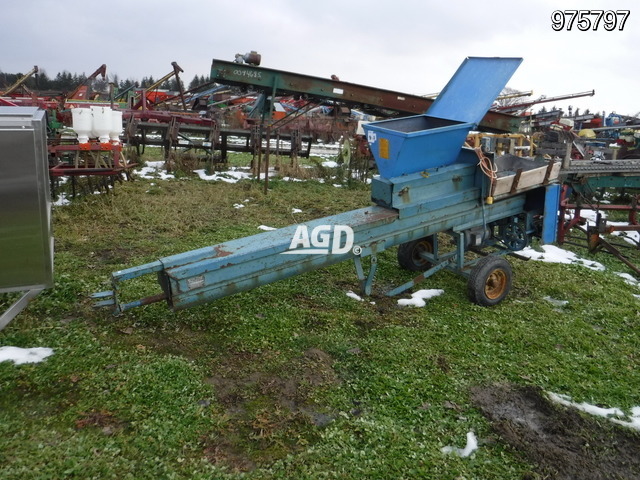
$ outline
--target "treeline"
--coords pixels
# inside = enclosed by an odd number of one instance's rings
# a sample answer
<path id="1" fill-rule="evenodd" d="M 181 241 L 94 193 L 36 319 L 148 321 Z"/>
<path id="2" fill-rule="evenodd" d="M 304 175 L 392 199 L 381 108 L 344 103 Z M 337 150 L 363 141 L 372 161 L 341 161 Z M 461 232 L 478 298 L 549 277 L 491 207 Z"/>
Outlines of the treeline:
<path id="1" fill-rule="evenodd" d="M 53 78 L 48 75 L 45 71 L 39 71 L 38 73 L 31 76 L 23 85 L 31 90 L 38 91 L 54 91 L 69 92 L 87 81 L 87 75 L 83 73 L 79 74 L 66 71 L 60 72 Z M 124 90 L 132 87 L 137 88 L 146 88 L 157 82 L 152 76 L 147 77 L 143 77 L 141 81 L 129 78 L 122 80 L 116 75 L 104 79 L 100 76 L 96 77 L 92 82 L 92 90 L 99 92 L 104 92 L 108 91 L 109 83 L 113 83 L 117 86 L 119 90 Z M 11 86 L 25 75 L 21 73 L 12 74 L 0 71 L 0 92 Z M 183 89 L 190 90 L 204 84 L 208 83 L 208 77 L 195 75 L 186 88 L 184 82 L 180 79 Z M 164 90 L 178 91 L 179 87 L 176 79 L 172 78 L 165 81 L 156 88 Z"/>

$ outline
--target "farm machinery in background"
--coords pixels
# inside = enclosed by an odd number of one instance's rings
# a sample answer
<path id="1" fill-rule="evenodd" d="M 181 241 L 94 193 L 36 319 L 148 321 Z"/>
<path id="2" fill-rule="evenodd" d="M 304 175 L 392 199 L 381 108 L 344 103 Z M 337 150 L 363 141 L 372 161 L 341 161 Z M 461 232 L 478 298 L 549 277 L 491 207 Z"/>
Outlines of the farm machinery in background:
<path id="1" fill-rule="evenodd" d="M 610 126 L 589 129 L 588 134 L 579 137 L 572 131 L 561 132 L 566 144 L 566 154 L 564 158 L 562 171 L 563 187 L 560 203 L 560 221 L 558 235 L 558 243 L 573 241 L 577 238 L 570 235 L 570 231 L 575 228 L 586 234 L 586 246 L 591 251 L 604 250 L 616 256 L 637 274 L 640 274 L 640 268 L 629 261 L 623 252 L 625 248 L 640 249 L 640 224 L 637 217 L 640 197 L 640 156 L 637 152 L 640 141 L 640 130 L 635 130 L 639 125 L 613 125 L 610 117 L 604 121 Z M 626 222 L 610 222 L 606 215 L 607 212 L 623 212 L 627 214 Z M 592 210 L 596 212 L 595 222 L 589 224 L 582 214 L 584 210 Z M 613 243 L 606 235 L 612 234 L 625 236 L 625 241 L 621 243 Z M 604 135 L 598 137 L 595 132 L 603 132 Z"/>
<path id="2" fill-rule="evenodd" d="M 24 85 L 38 70 L 37 66 L 6 89 L 0 98 L 1 104 L 38 106 L 48 112 L 48 144 L 52 179 L 70 177 L 74 188 L 77 176 L 88 176 L 90 192 L 94 190 L 90 179 L 98 177 L 97 186 L 125 178 L 147 146 L 162 147 L 168 169 L 176 168 L 181 158 L 197 163 L 203 160 L 225 162 L 229 151 L 253 153 L 253 174 L 257 176 L 269 169 L 270 155 L 275 152 L 279 165 L 281 156 L 289 156 L 295 170 L 298 157 L 310 157 L 312 145 L 317 141 L 334 142 L 339 139 L 341 160 L 351 161 L 350 169 L 355 178 L 368 178 L 374 164 L 362 124 L 372 120 L 400 118 L 426 112 L 440 94 L 424 97 L 340 81 L 337 76 L 322 78 L 260 67 L 260 54 L 251 53 L 236 56 L 236 61 L 212 60 L 209 82 L 187 91 L 182 90 L 179 74 L 184 71 L 173 61 L 171 71 L 150 87 L 117 92 L 112 84 L 109 91 L 92 92 L 92 82 L 99 76 L 106 77 L 106 65 L 101 66 L 68 94 L 37 95 Z M 570 229 L 584 223 L 579 205 L 595 205 L 594 194 L 605 188 L 628 191 L 637 187 L 640 134 L 638 118 L 615 115 L 573 114 L 566 115 L 560 109 L 535 113 L 524 112 L 536 104 L 594 95 L 594 90 L 573 94 L 519 102 L 513 98 L 530 96 L 532 92 L 511 92 L 492 105 L 467 138 L 467 145 L 498 156 L 508 155 L 563 159 L 563 179 L 567 187 L 563 200 L 569 220 L 561 223 L 559 237 L 562 242 Z M 102 111 L 106 108 L 122 113 L 122 126 L 114 124 L 109 141 L 102 141 L 92 131 L 88 141 L 78 143 L 77 134 L 72 128 L 72 110 Z M 159 91 L 160 84 L 173 78 L 180 87 L 177 92 Z M 631 204 L 619 207 L 635 211 L 634 196 Z M 265 190 L 268 186 L 268 176 L 265 172 Z"/>
<path id="3" fill-rule="evenodd" d="M 529 144 L 515 146 L 516 150 L 534 151 L 538 157 L 562 159 L 561 179 L 563 184 L 559 208 L 560 216 L 557 242 L 561 244 L 569 242 L 585 246 L 592 252 L 603 250 L 616 256 L 638 275 L 640 268 L 632 263 L 623 252 L 627 248 L 640 249 L 638 235 L 640 228 L 637 217 L 640 183 L 640 120 L 637 115 L 633 117 L 624 117 L 615 113 L 592 114 L 587 111 L 581 114 L 569 107 L 567 115 L 561 110 L 542 111 L 536 114 L 522 113 L 521 132 L 526 133 Z M 497 109 L 503 111 L 514 111 L 539 103 L 594 95 L 594 90 L 557 97 L 543 97 L 539 100 Z M 623 212 L 627 214 L 626 221 L 608 221 L 607 212 Z M 585 210 L 595 211 L 595 221 L 590 222 L 582 215 Z M 610 234 L 624 237 L 625 241 L 616 243 L 611 240 Z M 586 235 L 581 238 L 570 233 L 572 229 L 580 230 Z M 510 147 L 514 150 L 514 140 L 510 139 Z M 502 145 L 495 143 L 498 149 Z"/>
<path id="4" fill-rule="evenodd" d="M 385 117 L 420 113 L 425 111 L 433 100 L 411 95 L 343 82 L 335 78 L 321 78 L 259 67 L 259 54 L 252 52 L 244 55 L 236 55 L 236 61 L 213 60 L 209 82 L 181 94 L 179 104 L 176 96 L 167 96 L 151 101 L 145 96 L 125 113 L 124 142 L 143 154 L 145 146 L 162 146 L 165 150 L 165 158 L 171 161 L 171 152 L 180 149 L 185 153 L 201 149 L 212 159 L 215 151 L 220 151 L 218 161 L 225 162 L 229 151 L 253 153 L 254 159 L 252 166 L 256 175 L 266 166 L 270 151 L 279 156 L 289 156 L 294 169 L 298 167 L 297 158 L 310 156 L 312 144 L 318 140 L 330 143 L 342 138 L 356 140 L 355 152 L 368 153 L 366 143 L 361 135 L 357 136 L 358 118 L 354 118 L 354 108 L 359 107 L 364 111 L 375 112 Z M 481 125 L 494 131 L 511 131 L 517 129 L 512 116 L 498 113 L 488 115 Z"/>
<path id="5" fill-rule="evenodd" d="M 9 103 L 14 106 L 36 107 L 46 112 L 47 138 L 47 148 L 49 159 L 49 173 L 54 187 L 60 177 L 70 177 L 75 192 L 76 178 L 80 176 L 95 177 L 99 178 L 95 185 L 90 181 L 91 191 L 113 182 L 133 166 L 126 161 L 123 155 L 119 136 L 121 128 L 111 122 L 111 113 L 102 115 L 108 109 L 115 107 L 120 108 L 124 105 L 115 105 L 112 100 L 99 99 L 99 94 L 91 90 L 92 82 L 99 76 L 106 79 L 106 65 L 102 65 L 68 93 L 62 92 L 36 94 L 22 85 L 20 90 L 14 88 L 4 92 L 4 103 Z M 78 141 L 78 132 L 71 129 L 73 124 L 72 117 L 74 111 L 88 112 L 82 117 L 83 123 L 82 128 L 87 128 L 86 122 L 89 118 L 89 131 L 83 132 L 84 140 Z M 93 110 L 100 111 L 100 119 L 95 123 L 99 131 L 93 132 L 89 112 Z M 51 189 L 55 196 L 55 188 Z M 107 117 L 109 125 L 105 124 Z M 102 142 L 97 138 L 102 136 Z"/>
<path id="6" fill-rule="evenodd" d="M 546 120 L 543 124 L 538 124 L 532 138 L 537 141 L 536 150 L 538 154 L 562 159 L 561 177 L 563 185 L 559 209 L 560 215 L 558 243 L 574 242 L 581 237 L 569 234 L 573 228 L 579 230 L 586 235 L 578 245 L 585 246 L 592 252 L 603 250 L 615 255 L 636 273 L 640 275 L 640 269 L 628 260 L 623 251 L 628 248 L 640 249 L 638 234 L 640 230 L 637 215 L 640 186 L 640 120 L 636 117 L 623 117 L 614 113 L 607 115 L 584 114 L 564 116 L 561 111 L 551 111 L 535 116 Z M 623 212 L 627 214 L 626 222 L 611 222 L 607 217 L 607 212 Z M 595 221 L 590 223 L 583 215 L 584 210 L 595 210 Z M 610 234 L 625 237 L 625 241 L 616 243 L 611 240 Z M 530 117 L 530 125 L 537 121 Z"/>
<path id="7" fill-rule="evenodd" d="M 164 147 L 167 159 L 170 151 L 178 147 L 203 148 L 211 152 L 214 145 L 218 143 L 216 122 L 187 110 L 183 91 L 176 96 L 182 100 L 182 110 L 175 112 L 173 107 L 160 110 L 158 106 L 167 98 L 154 89 L 166 80 L 174 76 L 180 85 L 178 74 L 183 70 L 173 61 L 173 70 L 149 88 L 117 95 L 113 84 L 109 84 L 109 91 L 92 91 L 92 82 L 99 76 L 106 77 L 106 65 L 102 65 L 69 93 L 62 92 L 37 95 L 25 88 L 24 83 L 37 69 L 24 76 L 3 94 L 2 104 L 17 106 L 34 106 L 47 111 L 48 147 L 53 191 L 55 195 L 56 180 L 62 177 L 70 177 L 74 195 L 76 190 L 76 177 L 86 177 L 90 192 L 128 177 L 131 169 L 136 165 L 135 156 L 124 152 L 124 146 L 140 147 L 148 143 Z"/>
<path id="8" fill-rule="evenodd" d="M 21 87 L 25 89 L 24 83 L 33 75 L 37 75 L 38 71 L 39 71 L 38 66 L 34 66 L 30 71 L 23 75 L 18 79 L 10 86 L 6 89 L 0 93 L 0 105 L 9 106 L 15 106 L 17 105 L 7 99 L 3 99 L 2 97 L 8 97 Z"/>
<path id="9" fill-rule="evenodd" d="M 97 176 L 110 181 L 127 175 L 147 146 L 162 147 L 168 168 L 172 168 L 183 153 L 192 157 L 225 162 L 229 151 L 248 152 L 254 155 L 254 174 L 260 172 L 262 155 L 268 160 L 270 150 L 291 157 L 291 164 L 297 169 L 297 157 L 309 157 L 312 144 L 317 141 L 334 142 L 340 139 L 355 146 L 340 149 L 347 155 L 364 159 L 363 163 L 368 167 L 373 164 L 358 119 L 371 119 L 372 112 L 382 119 L 421 113 L 427 110 L 433 99 L 343 82 L 336 78 L 321 78 L 259 67 L 261 56 L 254 51 L 244 55 L 236 55 L 236 61 L 213 60 L 209 83 L 186 92 L 182 89 L 179 75 L 184 72 L 176 62 L 172 62 L 172 70 L 146 89 L 115 92 L 112 84 L 108 94 L 91 92 L 92 81 L 100 75 L 105 79 L 107 66 L 102 65 L 69 94 L 36 97 L 29 91 L 10 99 L 20 105 L 37 106 L 48 111 L 51 166 L 52 178 L 86 176 Z M 121 112 L 124 124 L 120 141 L 100 142 L 94 134 L 82 147 L 73 137 L 71 109 L 106 108 Z M 480 124 L 482 130 L 494 132 L 515 132 L 518 123 L 512 115 L 489 112 Z M 157 89 L 172 77 L 180 89 L 174 94 Z M 37 70 L 36 67 L 11 88 L 12 95 Z M 134 148 L 134 155 L 130 150 L 124 155 L 123 146 Z"/>
<path id="10" fill-rule="evenodd" d="M 335 74 L 326 78 L 266 68 L 251 64 L 213 59 L 210 80 L 225 85 L 258 92 L 261 102 L 244 121 L 244 128 L 251 127 L 259 138 L 265 138 L 266 149 L 264 163 L 260 155 L 254 169 L 256 173 L 265 171 L 265 190 L 268 182 L 269 152 L 272 137 L 290 135 L 298 140 L 305 137 L 315 140 L 319 139 L 329 142 L 340 140 L 353 144 L 353 148 L 344 148 L 347 158 L 352 156 L 363 160 L 357 169 L 369 171 L 370 157 L 360 121 L 365 115 L 391 118 L 424 113 L 434 101 L 429 98 L 341 81 Z M 479 123 L 482 129 L 498 132 L 508 132 L 517 130 L 516 119 L 510 115 L 489 111 Z M 296 158 L 292 156 L 292 167 L 297 169 Z M 277 112 L 280 106 L 281 113 L 274 118 L 272 112 Z"/>
<path id="11" fill-rule="evenodd" d="M 518 58 L 467 58 L 425 114 L 368 123 L 364 128 L 380 173 L 372 182 L 372 206 L 167 257 L 148 264 L 112 273 L 113 290 L 93 294 L 99 306 L 111 306 L 116 313 L 163 300 L 176 311 L 347 260 L 353 260 L 361 291 L 371 295 L 380 253 L 397 245 L 399 265 L 418 274 L 413 279 L 387 292 L 389 296 L 400 294 L 441 270 L 448 269 L 467 277 L 470 300 L 485 306 L 495 305 L 505 298 L 511 288 L 512 270 L 504 256 L 525 247 L 533 235 L 539 235 L 545 243 L 554 241 L 557 223 L 559 161 L 524 160 L 517 157 L 493 158 L 480 150 L 463 147 L 467 134 L 481 122 L 491 104 L 522 61 Z M 127 302 L 120 283 L 147 275 L 156 275 L 161 292 Z M 441 247 L 440 235 L 448 235 L 455 246 L 449 250 Z M 229 65 L 231 75 L 242 75 L 242 67 Z M 277 93 L 276 77 L 271 77 L 271 88 Z"/>

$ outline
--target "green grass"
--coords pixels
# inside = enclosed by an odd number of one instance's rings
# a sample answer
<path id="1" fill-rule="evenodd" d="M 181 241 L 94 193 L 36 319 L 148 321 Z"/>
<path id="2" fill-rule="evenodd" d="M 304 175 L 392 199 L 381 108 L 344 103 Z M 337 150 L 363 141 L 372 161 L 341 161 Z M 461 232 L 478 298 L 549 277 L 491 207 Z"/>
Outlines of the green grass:
<path id="1" fill-rule="evenodd" d="M 0 363 L 0 477 L 5 479 L 116 478 L 120 479 L 303 478 L 459 478 L 518 479 L 534 468 L 493 435 L 486 421 L 469 401 L 471 386 L 496 382 L 531 384 L 590 403 L 627 408 L 640 404 L 640 341 L 637 334 L 638 288 L 628 285 L 613 272 L 631 272 L 617 260 L 601 252 L 592 258 L 608 265 L 604 273 L 582 267 L 510 260 L 514 270 L 514 288 L 505 301 L 493 308 L 478 307 L 467 300 L 465 279 L 444 271 L 428 279 L 420 288 L 442 288 L 446 292 L 421 308 L 400 307 L 380 293 L 412 277 L 397 267 L 394 249 L 381 254 L 374 296 L 359 303 L 344 294 L 358 288 L 353 264 L 340 264 L 174 314 L 160 303 L 115 316 L 104 310 L 93 310 L 88 295 L 109 288 L 109 273 L 168 255 L 256 233 L 260 224 L 279 227 L 369 205 L 368 187 L 338 188 L 312 181 L 302 183 L 273 180 L 266 196 L 260 183 L 248 181 L 232 184 L 186 179 L 160 182 L 140 179 L 118 185 L 111 194 L 81 197 L 54 211 L 56 288 L 43 293 L 0 334 L 0 345 L 53 347 L 55 354 L 40 364 L 16 366 L 8 362 Z M 474 430 L 482 443 L 474 457 L 466 459 L 441 454 L 443 445 L 464 446 L 467 431 Z M 132 285 L 132 297 L 157 288 L 154 281 Z M 547 296 L 570 302 L 561 310 L 542 299 Z"/>

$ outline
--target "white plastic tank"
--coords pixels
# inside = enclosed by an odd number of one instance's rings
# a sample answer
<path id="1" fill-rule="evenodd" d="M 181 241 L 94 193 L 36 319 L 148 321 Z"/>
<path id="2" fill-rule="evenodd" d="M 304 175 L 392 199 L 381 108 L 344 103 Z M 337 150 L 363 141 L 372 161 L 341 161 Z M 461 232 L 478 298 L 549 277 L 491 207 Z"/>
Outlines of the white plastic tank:
<path id="1" fill-rule="evenodd" d="M 93 114 L 93 124 L 92 131 L 93 136 L 99 138 L 100 143 L 109 143 L 109 135 L 112 129 L 112 111 L 110 107 L 96 106 L 92 106 L 91 110 Z"/>
<path id="2" fill-rule="evenodd" d="M 90 108 L 80 108 L 76 107 L 71 110 L 72 116 L 72 127 L 78 136 L 78 142 L 81 144 L 87 144 L 92 131 L 92 112 Z"/>
<path id="3" fill-rule="evenodd" d="M 111 129 L 109 133 L 110 138 L 113 143 L 119 143 L 120 137 L 121 132 L 122 134 L 122 128 L 123 112 L 118 110 L 112 110 L 112 122 Z"/>

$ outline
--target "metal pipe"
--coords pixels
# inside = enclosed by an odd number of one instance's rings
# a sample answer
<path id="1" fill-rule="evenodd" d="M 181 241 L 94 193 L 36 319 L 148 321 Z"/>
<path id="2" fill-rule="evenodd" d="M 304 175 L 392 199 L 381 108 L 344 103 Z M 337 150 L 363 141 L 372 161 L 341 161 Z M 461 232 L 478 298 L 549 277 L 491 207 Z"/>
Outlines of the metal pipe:
<path id="1" fill-rule="evenodd" d="M 636 124 L 634 125 L 622 125 L 603 127 L 592 128 L 589 130 L 598 131 L 610 130 L 621 129 L 638 129 L 640 128 L 640 124 Z M 593 139 L 596 140 L 598 139 Z"/>
<path id="2" fill-rule="evenodd" d="M 505 113 L 518 111 L 540 103 L 544 103 L 588 96 L 593 96 L 595 93 L 595 89 L 590 91 L 582 92 L 574 94 L 570 94 L 552 97 L 542 97 L 536 100 L 530 102 L 526 102 L 518 104 L 499 107 L 492 108 L 493 110 Z"/>

